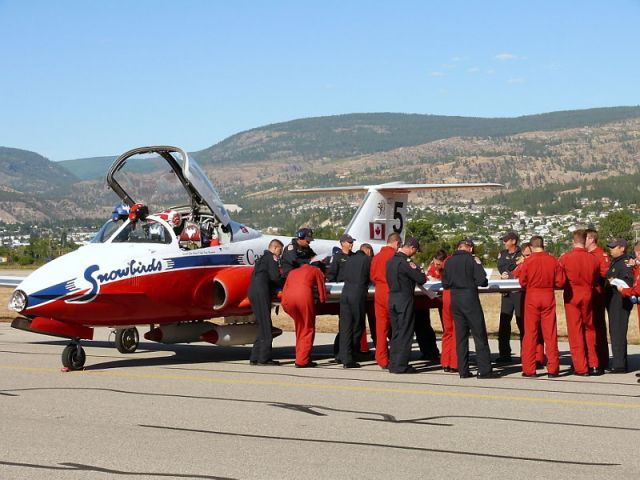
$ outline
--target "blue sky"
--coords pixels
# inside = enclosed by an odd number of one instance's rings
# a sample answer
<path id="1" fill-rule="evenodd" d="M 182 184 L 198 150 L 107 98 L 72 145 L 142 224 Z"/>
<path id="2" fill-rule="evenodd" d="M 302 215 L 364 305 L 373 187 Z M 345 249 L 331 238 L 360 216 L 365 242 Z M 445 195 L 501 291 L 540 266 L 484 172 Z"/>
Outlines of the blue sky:
<path id="1" fill-rule="evenodd" d="M 237 132 L 272 123 L 307 117 L 358 112 L 402 112 L 491 117 L 514 116 L 560 110 L 640 104 L 640 1 L 449 1 L 443 2 L 411 1 L 162 1 L 0 0 L 0 145 L 35 151 L 53 160 L 117 154 L 136 146 L 151 144 L 177 144 L 191 151 L 203 149 Z"/>

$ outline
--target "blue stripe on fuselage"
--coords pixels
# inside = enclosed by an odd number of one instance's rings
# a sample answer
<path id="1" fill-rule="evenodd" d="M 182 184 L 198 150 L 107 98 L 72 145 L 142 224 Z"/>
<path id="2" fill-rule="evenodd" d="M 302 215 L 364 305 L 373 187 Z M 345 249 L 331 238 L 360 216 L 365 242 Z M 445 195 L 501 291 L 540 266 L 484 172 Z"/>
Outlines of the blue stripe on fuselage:
<path id="1" fill-rule="evenodd" d="M 28 308 L 30 308 L 65 296 L 70 293 L 78 290 L 73 283 L 75 279 L 71 279 L 64 282 L 59 283 L 36 292 L 28 296 Z"/>

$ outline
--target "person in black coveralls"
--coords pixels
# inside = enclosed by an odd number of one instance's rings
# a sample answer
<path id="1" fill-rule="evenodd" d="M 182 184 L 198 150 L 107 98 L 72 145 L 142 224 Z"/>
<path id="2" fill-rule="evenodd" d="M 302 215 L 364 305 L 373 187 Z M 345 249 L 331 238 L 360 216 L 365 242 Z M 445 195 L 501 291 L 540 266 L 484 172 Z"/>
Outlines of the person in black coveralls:
<path id="1" fill-rule="evenodd" d="M 606 287 L 607 309 L 611 342 L 612 359 L 608 373 L 626 373 L 628 368 L 627 361 L 627 338 L 629 318 L 633 305 L 628 297 L 623 297 L 616 287 L 609 282 L 615 279 L 621 280 L 631 287 L 634 283 L 634 277 L 633 272 L 627 263 L 630 257 L 626 255 L 627 241 L 621 238 L 612 241 L 607 244 L 611 254 L 611 259 L 607 275 L 608 282 Z"/>
<path id="2" fill-rule="evenodd" d="M 344 234 L 339 238 L 340 246 L 340 250 L 336 251 L 332 257 L 327 271 L 326 278 L 327 282 L 344 282 L 344 268 L 348 259 L 353 255 L 352 249 L 355 239 L 348 234 Z"/>
<path id="3" fill-rule="evenodd" d="M 367 294 L 370 281 L 370 270 L 373 253 L 371 245 L 365 243 L 361 245 L 359 250 L 348 258 L 343 268 L 344 284 L 340 300 L 339 329 L 339 353 L 344 368 L 359 368 L 360 364 L 354 361 L 354 351 L 359 351 L 360 339 L 365 320 Z"/>
<path id="4" fill-rule="evenodd" d="M 426 281 L 426 276 L 423 270 L 409 258 L 419 251 L 419 243 L 415 238 L 407 237 L 402 247 L 388 262 L 386 268 L 386 276 L 389 289 L 389 311 L 391 327 L 390 353 L 388 368 L 391 373 L 416 373 L 415 368 L 409 365 L 414 329 L 414 291 L 417 283 L 423 285 Z"/>
<path id="5" fill-rule="evenodd" d="M 305 264 L 309 264 L 312 258 L 316 256 L 316 253 L 311 249 L 310 244 L 313 240 L 313 230 L 309 228 L 301 228 L 297 233 L 295 238 L 293 238 L 290 244 L 285 248 L 281 258 L 282 274 L 285 280 L 291 270 Z"/>
<path id="6" fill-rule="evenodd" d="M 472 255 L 474 243 L 469 239 L 464 239 L 458 243 L 456 252 L 446 262 L 443 271 L 443 288 L 451 290 L 451 306 L 454 319 L 456 337 L 459 372 L 460 378 L 467 378 L 472 376 L 469 370 L 469 348 L 468 344 L 469 332 L 473 335 L 475 346 L 478 369 L 478 378 L 494 378 L 498 376 L 492 372 L 490 355 L 485 320 L 477 289 L 480 286 L 488 286 L 486 273 L 478 258 Z"/>
<path id="7" fill-rule="evenodd" d="M 250 360 L 250 365 L 277 365 L 280 363 L 272 359 L 272 339 L 271 301 L 277 288 L 281 288 L 283 283 L 279 267 L 279 258 L 282 253 L 283 245 L 280 240 L 275 239 L 270 242 L 268 248 L 256 262 L 250 283 L 248 295 L 258 328 L 258 334 L 251 351 Z"/>
<path id="8" fill-rule="evenodd" d="M 524 334 L 524 325 L 522 304 L 523 300 L 523 296 L 521 291 L 516 291 L 512 292 L 502 293 L 498 335 L 499 351 L 499 355 L 495 363 L 512 363 L 510 342 L 511 334 L 511 321 L 514 314 L 517 326 L 519 330 L 519 336 L 521 344 Z M 505 249 L 500 252 L 497 261 L 497 268 L 501 275 L 501 279 L 514 279 L 513 272 L 522 258 L 522 251 L 518 245 L 519 237 L 515 232 L 509 232 L 500 239 L 504 242 Z"/>

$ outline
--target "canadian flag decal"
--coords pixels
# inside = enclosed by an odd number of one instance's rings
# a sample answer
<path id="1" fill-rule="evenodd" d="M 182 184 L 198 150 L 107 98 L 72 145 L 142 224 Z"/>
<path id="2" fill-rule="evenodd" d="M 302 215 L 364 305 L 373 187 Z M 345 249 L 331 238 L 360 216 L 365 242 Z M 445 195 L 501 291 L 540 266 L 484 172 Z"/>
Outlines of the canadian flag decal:
<path id="1" fill-rule="evenodd" d="M 384 240 L 385 236 L 385 224 L 383 223 L 369 222 L 370 236 L 370 240 Z"/>

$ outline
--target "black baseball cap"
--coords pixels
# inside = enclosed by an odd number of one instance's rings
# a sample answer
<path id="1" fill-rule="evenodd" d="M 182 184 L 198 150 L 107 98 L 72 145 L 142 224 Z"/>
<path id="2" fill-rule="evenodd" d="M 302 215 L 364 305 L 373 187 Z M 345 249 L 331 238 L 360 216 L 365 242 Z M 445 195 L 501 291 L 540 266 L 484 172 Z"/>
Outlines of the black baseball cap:
<path id="1" fill-rule="evenodd" d="M 607 245 L 609 248 L 622 247 L 626 249 L 627 247 L 627 242 L 626 240 L 622 238 L 618 238 L 618 239 L 611 240 Z"/>
<path id="2" fill-rule="evenodd" d="M 511 231 L 502 236 L 501 239 L 503 242 L 509 240 L 515 240 L 516 242 L 520 239 L 519 238 L 518 234 L 512 231 Z"/>
<path id="3" fill-rule="evenodd" d="M 313 230 L 309 228 L 302 228 L 296 233 L 297 238 L 302 239 L 313 240 Z"/>
<path id="4" fill-rule="evenodd" d="M 356 240 L 350 235 L 348 234 L 344 234 L 340 237 L 339 241 L 341 242 L 345 242 L 352 243 Z"/>
<path id="5" fill-rule="evenodd" d="M 458 247 L 463 244 L 464 244 L 473 248 L 474 247 L 474 243 L 472 239 L 468 237 L 466 238 L 464 238 L 458 242 Z"/>

